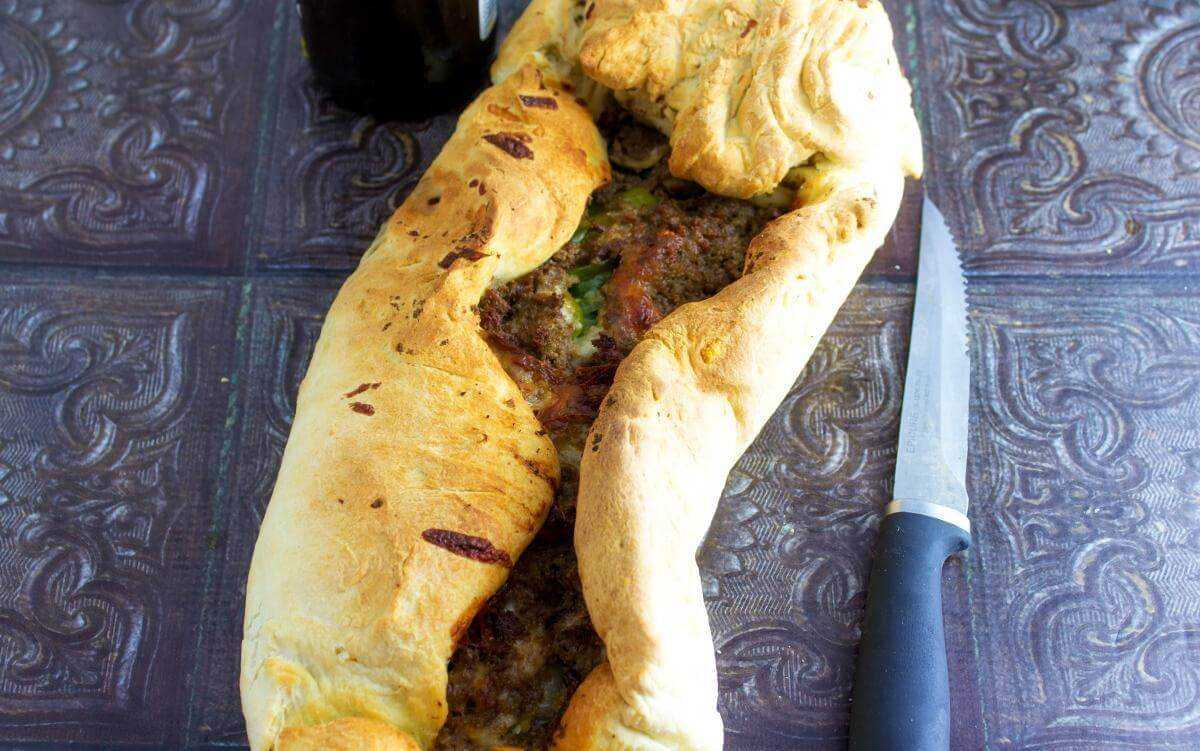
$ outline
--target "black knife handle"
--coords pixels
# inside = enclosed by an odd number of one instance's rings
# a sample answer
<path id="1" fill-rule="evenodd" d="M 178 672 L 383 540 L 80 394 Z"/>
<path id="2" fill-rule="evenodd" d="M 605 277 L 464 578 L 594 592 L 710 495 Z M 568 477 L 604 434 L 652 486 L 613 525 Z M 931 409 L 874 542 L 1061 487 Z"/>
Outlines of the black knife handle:
<path id="1" fill-rule="evenodd" d="M 933 517 L 907 511 L 887 514 L 882 521 L 869 587 L 863 635 L 860 645 L 853 691 L 850 732 L 850 751 L 946 751 L 949 747 L 949 704 L 947 667 L 942 609 L 941 573 L 946 557 L 969 546 L 970 536 L 960 527 Z"/>

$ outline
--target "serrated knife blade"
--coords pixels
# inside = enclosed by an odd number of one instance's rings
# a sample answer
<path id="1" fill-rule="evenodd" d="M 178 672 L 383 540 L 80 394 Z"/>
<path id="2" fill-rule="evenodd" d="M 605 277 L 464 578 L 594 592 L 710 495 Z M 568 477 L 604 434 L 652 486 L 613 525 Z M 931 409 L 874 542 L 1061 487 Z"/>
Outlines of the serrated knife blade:
<path id="1" fill-rule="evenodd" d="M 969 533 L 968 502 L 965 480 L 968 434 L 969 368 L 965 287 L 960 261 L 950 231 L 940 210 L 926 196 L 923 207 L 917 283 L 899 432 L 893 500 L 886 513 L 903 510 L 931 515 L 957 525 Z"/>
<path id="2" fill-rule="evenodd" d="M 853 692 L 850 734 L 850 751 L 948 751 L 950 738 L 949 697 L 941 591 L 941 570 L 946 557 L 969 546 L 968 499 L 965 480 L 968 420 L 969 370 L 965 284 L 957 252 L 945 220 L 938 208 L 926 197 L 923 207 L 916 294 L 903 399 L 893 501 L 885 508 L 875 552 Z"/>

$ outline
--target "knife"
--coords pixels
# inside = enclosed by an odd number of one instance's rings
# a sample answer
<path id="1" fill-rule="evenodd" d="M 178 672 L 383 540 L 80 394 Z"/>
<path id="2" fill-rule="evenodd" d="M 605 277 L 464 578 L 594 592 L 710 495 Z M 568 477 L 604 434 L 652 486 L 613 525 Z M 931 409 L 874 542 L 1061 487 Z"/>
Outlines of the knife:
<path id="1" fill-rule="evenodd" d="M 971 538 L 965 477 L 967 445 L 969 372 L 967 349 L 965 286 L 956 249 L 943 216 L 927 196 L 923 208 L 916 295 L 900 425 L 893 499 L 884 510 L 868 591 L 867 606 L 854 683 L 850 731 L 850 751 L 946 751 L 949 747 L 949 701 L 941 590 L 941 569 L 947 557 L 968 547 Z"/>

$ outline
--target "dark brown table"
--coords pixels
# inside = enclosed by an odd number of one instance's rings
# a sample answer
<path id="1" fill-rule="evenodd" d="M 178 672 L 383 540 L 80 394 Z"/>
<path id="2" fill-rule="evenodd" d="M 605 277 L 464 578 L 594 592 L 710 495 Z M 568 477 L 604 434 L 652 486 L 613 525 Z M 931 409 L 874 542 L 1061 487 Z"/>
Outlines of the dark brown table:
<path id="1" fill-rule="evenodd" d="M 337 111 L 313 91 L 300 56 L 292 3 L 225 0 L 0 0 L 0 746 L 234 748 L 245 744 L 236 687 L 244 574 L 293 409 L 293 397 L 328 301 L 380 223 L 414 183 L 452 127 L 452 114 L 419 123 L 382 123 Z M 1200 749 L 1200 225 L 1200 7 L 1194 1 L 896 0 L 891 3 L 901 56 L 916 85 L 927 136 L 928 186 L 960 239 L 969 271 L 974 386 L 969 476 L 976 547 L 945 571 L 956 749 Z M 873 535 L 891 483 L 912 291 L 920 186 L 913 185 L 901 220 L 786 402 L 735 471 L 701 557 L 722 681 L 729 749 L 832 749 L 844 746 L 849 686 Z"/>

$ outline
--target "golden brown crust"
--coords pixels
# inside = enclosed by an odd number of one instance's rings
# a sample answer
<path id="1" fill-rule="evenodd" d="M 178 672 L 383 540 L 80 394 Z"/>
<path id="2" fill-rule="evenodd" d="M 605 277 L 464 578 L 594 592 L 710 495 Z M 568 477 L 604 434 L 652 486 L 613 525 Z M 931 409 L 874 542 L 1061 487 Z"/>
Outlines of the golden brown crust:
<path id="1" fill-rule="evenodd" d="M 574 0 L 534 0 L 492 69 L 499 83 L 463 114 L 458 131 L 343 289 L 330 312 L 300 396 L 297 417 L 255 556 L 248 587 L 242 687 L 251 744 L 257 749 L 330 737 L 372 739 L 371 726 L 339 724 L 337 717 L 362 717 L 427 748 L 444 718 L 445 666 L 456 635 L 499 583 L 542 519 L 557 471 L 553 450 L 518 391 L 480 338 L 471 306 L 491 281 L 510 279 L 542 262 L 571 235 L 590 192 L 608 175 L 602 142 L 583 110 L 557 91 L 555 108 L 525 107 L 517 94 L 544 95 L 538 69 L 582 83 L 582 71 L 619 90 L 616 97 L 672 137 L 671 170 L 726 195 L 748 196 L 769 191 L 790 171 L 819 152 L 822 166 L 809 170 L 795 210 L 773 223 L 750 245 L 745 276 L 711 299 L 682 307 L 655 326 L 622 365 L 584 451 L 575 541 L 587 604 L 610 658 L 581 685 L 564 719 L 557 749 L 716 749 L 722 745 L 714 660 L 694 554 L 710 520 L 727 472 L 785 393 L 895 217 L 905 175 L 920 171 L 920 144 L 908 88 L 895 62 L 886 15 L 876 3 L 845 0 L 704 1 L 598 0 L 582 15 Z"/>
<path id="2" fill-rule="evenodd" d="M 420 751 L 421 747 L 407 734 L 384 722 L 357 717 L 343 717 L 333 721 L 316 725 L 286 728 L 280 735 L 275 745 L 275 751 Z"/>
<path id="3" fill-rule="evenodd" d="M 896 62 L 888 19 L 878 2 L 837 0 L 762 0 L 755 2 L 636 0 L 597 0 L 581 26 L 580 59 L 585 73 L 612 89 L 620 102 L 671 137 L 670 171 L 724 195 L 749 197 L 771 191 L 795 168 L 817 156 L 819 165 L 805 168 L 795 210 L 769 225 L 749 247 L 745 276 L 709 300 L 684 306 L 655 326 L 623 362 L 589 437 L 581 465 L 575 541 L 589 615 L 607 648 L 608 660 L 580 688 L 567 712 L 556 748 L 562 751 L 606 749 L 719 749 L 723 735 L 716 707 L 717 674 L 694 554 L 710 522 L 728 471 L 783 397 L 896 216 L 905 175 L 919 175 L 921 164 L 919 130 L 911 109 L 910 90 Z"/>
<path id="4" fill-rule="evenodd" d="M 490 70 L 492 81 L 502 81 L 526 65 L 531 65 L 566 82 L 575 96 L 586 103 L 593 115 L 598 115 L 609 99 L 607 90 L 584 73 L 579 61 L 579 49 L 582 42 L 582 23 L 585 10 L 579 0 L 532 0 L 515 23 L 499 50 Z"/>
<path id="5" fill-rule="evenodd" d="M 502 81 L 524 66 L 530 64 L 565 79 L 577 68 L 580 27 L 572 22 L 571 9 L 576 0 L 532 0 L 514 24 L 499 50 L 490 70 L 493 81 Z"/>
<path id="6" fill-rule="evenodd" d="M 874 0 L 693 0 L 687 3 L 658 0 L 599 0 L 591 17 L 585 21 L 580 56 L 584 72 L 612 89 L 621 103 L 671 136 L 670 170 L 718 193 L 746 198 L 772 190 L 791 169 L 818 152 L 841 164 L 858 164 L 883 159 L 894 160 L 905 173 L 919 174 L 921 161 L 919 128 L 910 113 L 910 89 L 896 61 L 890 24 L 884 8 Z"/>
<path id="7" fill-rule="evenodd" d="M 536 0 L 500 53 L 506 70 L 520 60 L 542 60 L 549 49 L 577 55 L 583 74 L 611 89 L 621 104 L 671 137 L 670 167 L 674 175 L 690 179 L 719 194 L 747 198 L 770 191 L 793 168 L 818 152 L 843 165 L 891 159 L 908 175 L 921 172 L 920 134 L 914 117 L 897 115 L 910 111 L 911 90 L 897 63 L 888 16 L 877 0 L 590 0 L 584 5 L 566 0 Z"/>
<path id="8" fill-rule="evenodd" d="M 332 736 L 328 721 L 354 715 L 394 726 L 427 747 L 445 718 L 446 663 L 457 636 L 509 572 L 504 562 L 517 558 L 540 524 L 553 496 L 558 470 L 554 450 L 524 399 L 480 335 L 473 306 L 492 279 L 515 277 L 540 264 L 572 235 L 591 192 L 609 177 L 603 143 L 586 111 L 530 67 L 484 93 L 461 117 L 457 131 L 403 206 L 394 214 L 333 303 L 300 392 L 294 424 L 256 548 L 248 584 L 242 663 L 242 701 L 252 748 L 269 749 L 288 727 L 290 743 Z M 556 105 L 525 104 L 520 96 L 552 98 Z"/>
<path id="9" fill-rule="evenodd" d="M 584 593 L 593 623 L 607 647 L 608 662 L 590 676 L 569 707 L 558 749 L 720 749 L 723 735 L 716 709 L 717 676 L 695 555 L 710 522 L 728 472 L 788 390 L 889 227 L 899 205 L 904 178 L 897 169 L 887 182 L 849 180 L 827 199 L 773 221 L 750 245 L 746 275 L 710 299 L 683 306 L 655 326 L 622 363 L 583 451 L 575 539 Z"/>

